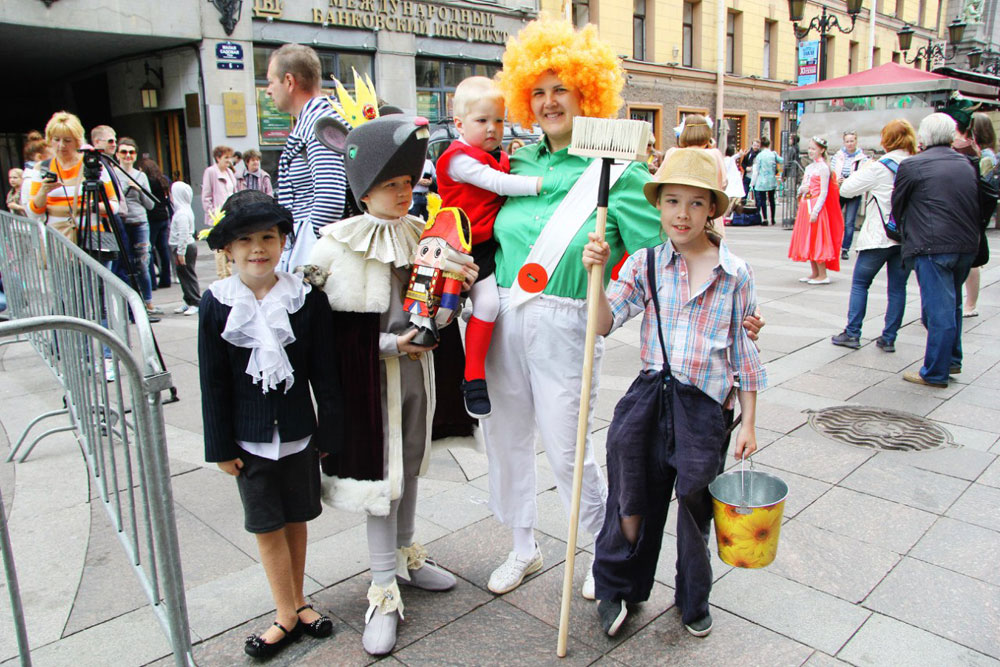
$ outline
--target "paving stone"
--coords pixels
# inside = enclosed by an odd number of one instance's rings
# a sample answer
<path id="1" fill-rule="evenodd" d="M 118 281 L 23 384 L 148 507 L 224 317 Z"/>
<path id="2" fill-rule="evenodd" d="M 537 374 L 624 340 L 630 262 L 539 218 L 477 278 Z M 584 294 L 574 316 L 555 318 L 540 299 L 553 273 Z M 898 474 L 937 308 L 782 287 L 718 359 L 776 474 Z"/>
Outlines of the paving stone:
<path id="1" fill-rule="evenodd" d="M 452 457 L 447 449 L 439 448 L 432 451 L 431 460 L 426 474 L 423 478 L 459 483 L 463 483 L 467 481 L 463 470 L 456 460 Z"/>
<path id="2" fill-rule="evenodd" d="M 967 647 L 992 656 L 1000 655 L 1000 588 L 912 558 L 905 558 L 873 592 L 865 602 L 865 607 L 939 635 Z"/>
<path id="3" fill-rule="evenodd" d="M 514 607 L 503 600 L 496 600 L 466 615 L 423 640 L 399 651 L 396 657 L 407 665 L 466 665 L 470 666 L 503 664 L 512 667 L 524 666 L 529 667 L 558 660 L 555 655 L 557 628 L 539 622 L 532 616 Z M 560 665 L 588 665 L 599 657 L 599 653 L 570 637 L 566 658 L 558 661 Z"/>
<path id="4" fill-rule="evenodd" d="M 916 468 L 883 458 L 875 457 L 865 463 L 841 482 L 841 486 L 931 512 L 942 513 L 954 502 L 969 485 L 966 481 Z"/>
<path id="5" fill-rule="evenodd" d="M 580 593 L 587 569 L 591 563 L 592 555 L 584 552 L 577 555 L 570 611 L 569 635 L 574 638 L 602 653 L 606 653 L 640 630 L 674 604 L 673 590 L 655 582 L 649 600 L 641 604 L 630 605 L 627 620 L 615 638 L 608 637 L 600 625 L 596 602 L 585 600 Z M 554 567 L 504 596 L 505 601 L 532 615 L 551 626 L 558 627 L 561 609 L 563 580 L 565 575 L 565 562 L 558 567 Z"/>
<path id="6" fill-rule="evenodd" d="M 672 590 L 675 586 L 677 551 L 676 535 L 672 533 L 665 533 L 662 540 L 660 553 L 656 568 L 654 579 Z M 714 581 L 718 580 L 730 571 L 732 567 L 721 560 L 718 555 L 717 541 L 713 521 L 708 542 L 710 555 L 710 563 Z"/>
<path id="7" fill-rule="evenodd" d="M 407 586 L 400 586 L 400 591 L 405 608 L 405 618 L 399 625 L 395 652 L 434 632 L 492 600 L 494 596 L 459 578 L 455 587 L 449 591 L 437 592 L 426 591 Z M 360 635 L 365 629 L 364 619 L 369 606 L 367 592 L 371 582 L 371 576 L 367 572 L 316 593 L 312 596 L 323 609 L 328 609 L 335 613 Z"/>
<path id="8" fill-rule="evenodd" d="M 1000 531 L 1000 514 L 997 510 L 1000 506 L 1000 489 L 978 484 L 972 484 L 947 512 L 947 516 L 996 531 Z"/>
<path id="9" fill-rule="evenodd" d="M 464 485 L 428 498 L 420 498 L 417 507 L 417 514 L 432 522 L 451 530 L 457 530 L 492 515 L 487 505 L 488 494 L 477 489 Z"/>
<path id="10" fill-rule="evenodd" d="M 930 665 L 997 666 L 1000 662 L 928 632 L 879 614 L 873 614 L 861 629 L 841 651 L 839 656 L 859 667 L 880 667 L 887 664 L 896 667 L 919 667 Z"/>
<path id="11" fill-rule="evenodd" d="M 475 479 L 488 473 L 488 462 L 486 452 L 480 452 L 472 448 L 460 447 L 455 447 L 448 450 L 451 455 L 461 468 L 467 480 Z"/>
<path id="12" fill-rule="evenodd" d="M 505 561 L 511 549 L 511 534 L 510 529 L 489 518 L 448 534 L 428 545 L 432 557 L 445 568 L 485 590 L 492 571 Z M 541 549 L 543 557 L 543 571 L 564 561 L 566 550 L 566 543 L 536 531 L 536 541 Z"/>
<path id="13" fill-rule="evenodd" d="M 817 367 L 813 372 L 818 375 L 844 380 L 850 382 L 861 382 L 867 387 L 892 377 L 893 373 L 876 369 L 837 362 Z"/>
<path id="14" fill-rule="evenodd" d="M 967 403 L 958 403 L 949 401 L 927 415 L 932 419 L 987 431 L 995 431 L 1000 423 L 1000 411 L 980 406 L 971 405 Z"/>
<path id="15" fill-rule="evenodd" d="M 806 423 L 807 417 L 800 409 L 768 401 L 766 391 L 761 396 L 757 406 L 756 424 L 764 428 L 781 433 L 788 433 Z"/>
<path id="16" fill-rule="evenodd" d="M 899 560 L 899 555 L 890 551 L 850 539 L 797 520 L 793 520 L 782 525 L 777 557 L 769 568 L 770 572 L 830 594 L 853 603 L 861 602 Z"/>
<path id="17" fill-rule="evenodd" d="M 794 436 L 787 436 L 772 444 L 754 458 L 758 463 L 829 483 L 836 483 L 854 471 L 873 455 L 873 451 L 857 448 L 828 439 L 810 440 Z"/>
<path id="18" fill-rule="evenodd" d="M 675 609 L 670 610 L 609 654 L 613 658 L 629 665 L 657 665 L 668 664 L 680 667 L 697 667 L 738 663 L 750 667 L 799 666 L 812 653 L 811 649 L 786 637 L 716 607 L 712 607 L 713 633 L 704 638 L 692 637 L 683 626 L 679 612 Z"/>
<path id="19" fill-rule="evenodd" d="M 899 389 L 891 389 L 885 386 L 880 386 L 876 388 L 868 388 L 852 397 L 850 402 L 869 407 L 878 407 L 899 410 L 920 416 L 925 416 L 939 407 L 943 403 L 942 399 L 931 396 L 923 396 L 905 392 Z"/>
<path id="20" fill-rule="evenodd" d="M 936 515 L 898 503 L 841 487 L 834 487 L 796 517 L 799 520 L 829 531 L 902 554 L 906 553 L 926 532 L 936 519 Z"/>
<path id="21" fill-rule="evenodd" d="M 973 384 L 965 387 L 952 398 L 951 402 L 982 407 L 993 410 L 1000 406 L 1000 389 L 995 389 L 979 386 Z M 963 376 L 966 370 L 963 367 Z"/>
<path id="22" fill-rule="evenodd" d="M 942 516 L 910 552 L 910 556 L 1000 587 L 1000 571 L 996 566 L 997 545 L 1000 544 L 1000 533 L 968 523 Z"/>
<path id="23" fill-rule="evenodd" d="M 756 465 L 755 469 L 779 477 L 788 485 L 789 491 L 783 511 L 783 516 L 785 521 L 796 516 L 832 488 L 831 484 L 783 470 L 764 465 Z M 734 467 L 729 470 L 738 470 L 738 467 Z"/>
<path id="24" fill-rule="evenodd" d="M 868 612 L 840 599 L 764 570 L 743 570 L 735 568 L 714 585 L 712 596 L 713 604 L 763 627 L 834 656 L 868 616 Z"/>
<path id="25" fill-rule="evenodd" d="M 805 663 L 803 663 L 803 667 L 836 667 L 850 664 L 829 656 L 819 651 L 815 651 Z"/>
<path id="26" fill-rule="evenodd" d="M 1000 457 L 998 457 L 983 473 L 976 481 L 980 484 L 996 488 L 1000 488 Z"/>
<path id="27" fill-rule="evenodd" d="M 885 389 L 941 400 L 947 400 L 962 390 L 966 385 L 953 377 L 947 388 L 930 387 L 909 382 L 902 379 L 902 372 L 900 372 L 872 386 L 878 390 Z M 918 361 L 901 370 L 919 371 L 922 364 Z"/>
<path id="28" fill-rule="evenodd" d="M 565 542 L 568 538 L 569 527 L 568 512 L 555 489 L 538 494 L 537 499 L 538 514 L 536 527 L 538 531 L 549 535 Z M 577 540 L 577 547 L 586 547 L 593 543 L 596 536 L 591 534 L 581 525 L 578 529 Z"/>
<path id="29" fill-rule="evenodd" d="M 908 452 L 881 452 L 878 456 L 884 459 L 922 469 L 971 481 L 977 479 L 986 468 L 996 459 L 995 455 L 973 449 L 957 446 L 951 446 L 931 450 Z"/>
<path id="30" fill-rule="evenodd" d="M 982 451 L 987 451 L 997 440 L 997 433 L 969 428 L 963 426 L 932 420 L 951 434 L 954 442 L 967 448 Z"/>
<path id="31" fill-rule="evenodd" d="M 806 373 L 782 383 L 781 388 L 791 391 L 799 391 L 841 401 L 846 401 L 865 389 L 869 385 L 865 382 L 858 380 L 849 380 L 829 377 L 815 373 Z"/>

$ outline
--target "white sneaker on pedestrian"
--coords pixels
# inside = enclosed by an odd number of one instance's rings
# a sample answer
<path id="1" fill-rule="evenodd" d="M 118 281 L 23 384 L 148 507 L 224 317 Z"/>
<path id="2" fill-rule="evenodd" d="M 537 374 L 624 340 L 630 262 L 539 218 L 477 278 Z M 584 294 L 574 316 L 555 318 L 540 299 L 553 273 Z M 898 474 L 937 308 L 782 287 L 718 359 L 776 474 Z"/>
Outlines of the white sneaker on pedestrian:
<path id="1" fill-rule="evenodd" d="M 514 551 L 510 552 L 505 562 L 492 572 L 488 584 L 488 589 L 497 594 L 504 594 L 518 587 L 527 576 L 540 570 L 543 564 L 542 554 L 536 543 L 534 553 L 526 560 L 521 560 Z"/>
<path id="2" fill-rule="evenodd" d="M 584 599 L 592 601 L 596 599 L 595 586 L 595 581 L 593 573 L 593 564 L 592 560 L 587 570 L 581 592 Z"/>
<path id="3" fill-rule="evenodd" d="M 106 382 L 114 382 L 116 378 L 115 369 L 113 360 L 109 358 L 104 358 L 104 370 Z"/>
<path id="4" fill-rule="evenodd" d="M 185 316 L 193 316 L 198 314 L 199 310 L 199 306 L 189 306 L 184 313 Z"/>
<path id="5" fill-rule="evenodd" d="M 175 314 L 183 314 L 188 310 L 189 306 L 186 304 L 182 304 L 182 305 L 174 309 L 173 312 Z"/>

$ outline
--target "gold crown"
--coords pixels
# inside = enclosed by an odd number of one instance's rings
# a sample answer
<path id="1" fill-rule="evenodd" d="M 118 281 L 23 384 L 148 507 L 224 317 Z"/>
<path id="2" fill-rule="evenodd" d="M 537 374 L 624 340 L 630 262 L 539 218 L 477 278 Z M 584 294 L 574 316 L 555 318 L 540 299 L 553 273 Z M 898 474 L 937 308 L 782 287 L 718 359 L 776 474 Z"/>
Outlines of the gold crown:
<path id="1" fill-rule="evenodd" d="M 363 77 L 352 67 L 355 90 L 353 98 L 340 81 L 336 79 L 336 90 L 339 104 L 331 100 L 333 107 L 353 129 L 368 121 L 378 117 L 378 98 L 371 80 L 367 74 Z"/>

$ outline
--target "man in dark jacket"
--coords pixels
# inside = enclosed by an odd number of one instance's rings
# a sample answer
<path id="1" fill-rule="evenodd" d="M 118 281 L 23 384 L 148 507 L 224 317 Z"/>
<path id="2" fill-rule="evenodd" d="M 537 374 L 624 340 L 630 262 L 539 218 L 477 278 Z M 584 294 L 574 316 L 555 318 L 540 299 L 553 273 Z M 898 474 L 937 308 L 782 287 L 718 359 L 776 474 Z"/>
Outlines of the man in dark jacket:
<path id="1" fill-rule="evenodd" d="M 962 289 L 979 245 L 979 220 L 978 175 L 969 160 L 950 147 L 955 133 L 955 121 L 948 115 L 936 113 L 925 118 L 920 125 L 918 137 L 924 151 L 900 163 L 892 196 L 892 214 L 902 228 L 904 264 L 915 268 L 920 286 L 921 301 L 927 330 L 927 339 L 924 362 L 919 372 L 904 372 L 904 380 L 938 388 L 948 387 L 949 375 L 961 372 Z"/>

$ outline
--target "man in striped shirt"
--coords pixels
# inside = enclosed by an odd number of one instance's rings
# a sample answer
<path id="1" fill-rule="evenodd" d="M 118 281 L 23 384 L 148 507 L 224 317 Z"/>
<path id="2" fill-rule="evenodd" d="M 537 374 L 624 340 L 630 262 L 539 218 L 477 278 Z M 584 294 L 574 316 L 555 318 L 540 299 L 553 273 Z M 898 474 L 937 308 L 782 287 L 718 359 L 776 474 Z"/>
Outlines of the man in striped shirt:
<path id="1" fill-rule="evenodd" d="M 277 195 L 278 202 L 292 212 L 297 237 L 296 246 L 304 242 L 311 246 L 320 228 L 342 219 L 347 185 L 342 156 L 323 146 L 315 137 L 314 128 L 316 121 L 323 116 L 332 116 L 344 122 L 321 92 L 322 69 L 318 56 L 312 48 L 296 44 L 286 44 L 272 54 L 267 71 L 268 84 L 267 93 L 280 111 L 292 114 L 297 120 L 279 160 Z M 281 266 L 288 269 L 289 256 L 298 256 L 287 246 Z M 306 239 L 304 232 L 310 232 L 313 236 Z"/>

